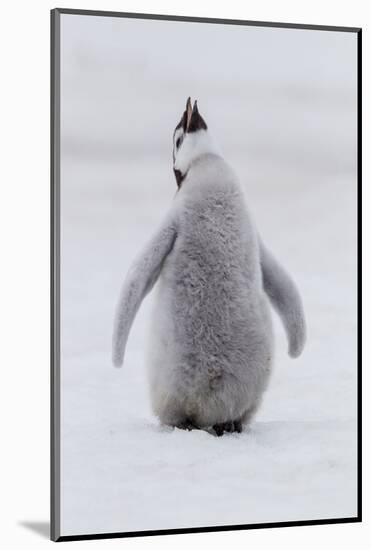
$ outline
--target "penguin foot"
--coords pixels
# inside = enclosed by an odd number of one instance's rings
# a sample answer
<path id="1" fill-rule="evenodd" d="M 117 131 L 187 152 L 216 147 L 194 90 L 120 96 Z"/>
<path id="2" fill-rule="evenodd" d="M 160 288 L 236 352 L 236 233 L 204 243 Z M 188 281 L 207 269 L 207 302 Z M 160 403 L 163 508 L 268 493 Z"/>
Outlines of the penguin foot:
<path id="1" fill-rule="evenodd" d="M 192 420 L 188 418 L 176 426 L 177 428 L 190 431 L 195 429 L 199 429 L 192 421 Z"/>
<path id="2" fill-rule="evenodd" d="M 218 437 L 222 436 L 225 433 L 230 433 L 234 432 L 241 433 L 242 429 L 242 425 L 241 420 L 238 420 L 234 421 L 228 421 L 223 423 L 219 423 L 214 425 L 213 428 L 215 432 Z"/>
<path id="3" fill-rule="evenodd" d="M 242 424 L 241 420 L 236 420 L 233 422 L 234 426 L 234 432 L 241 433 L 242 431 Z"/>

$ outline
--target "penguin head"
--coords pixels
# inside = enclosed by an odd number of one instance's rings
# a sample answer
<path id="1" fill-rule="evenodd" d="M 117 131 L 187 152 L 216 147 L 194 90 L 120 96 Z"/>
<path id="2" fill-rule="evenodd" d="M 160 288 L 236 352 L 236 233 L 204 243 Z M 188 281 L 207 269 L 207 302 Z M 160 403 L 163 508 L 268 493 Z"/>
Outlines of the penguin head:
<path id="1" fill-rule="evenodd" d="M 173 168 L 178 188 L 180 188 L 193 161 L 201 155 L 206 153 L 215 152 L 215 148 L 212 143 L 206 122 L 200 114 L 198 108 L 196 99 L 192 108 L 191 98 L 189 97 L 186 103 L 186 108 L 181 118 L 174 131 L 173 138 Z"/>

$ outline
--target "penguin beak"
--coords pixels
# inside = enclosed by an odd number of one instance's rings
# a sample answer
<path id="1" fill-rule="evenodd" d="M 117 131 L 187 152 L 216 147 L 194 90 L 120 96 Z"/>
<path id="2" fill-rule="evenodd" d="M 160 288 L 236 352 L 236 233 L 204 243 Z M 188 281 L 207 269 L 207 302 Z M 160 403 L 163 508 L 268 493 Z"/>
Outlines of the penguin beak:
<path id="1" fill-rule="evenodd" d="M 186 112 L 187 116 L 186 125 L 186 129 L 188 129 L 190 122 L 192 114 L 193 109 L 192 108 L 191 99 L 192 98 L 188 97 L 186 105 Z"/>

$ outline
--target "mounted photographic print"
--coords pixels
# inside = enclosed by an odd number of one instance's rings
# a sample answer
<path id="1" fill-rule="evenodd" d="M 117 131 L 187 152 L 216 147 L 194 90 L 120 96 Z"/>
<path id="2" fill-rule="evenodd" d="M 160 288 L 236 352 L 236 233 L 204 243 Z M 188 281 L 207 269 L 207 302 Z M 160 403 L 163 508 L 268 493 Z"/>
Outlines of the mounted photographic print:
<path id="1" fill-rule="evenodd" d="M 52 11 L 52 497 L 52 540 L 65 540 L 361 521 L 359 298 L 360 237 L 358 233 L 360 197 L 361 29 L 353 28 L 57 9 Z"/>

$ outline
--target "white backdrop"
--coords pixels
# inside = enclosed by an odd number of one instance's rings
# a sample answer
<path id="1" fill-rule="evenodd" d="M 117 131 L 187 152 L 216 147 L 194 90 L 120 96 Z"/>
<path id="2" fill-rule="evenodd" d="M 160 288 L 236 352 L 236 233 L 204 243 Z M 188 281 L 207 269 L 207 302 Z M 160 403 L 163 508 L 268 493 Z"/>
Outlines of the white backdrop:
<path id="1" fill-rule="evenodd" d="M 48 286 L 48 164 L 47 160 L 48 138 L 48 56 L 49 14 L 45 11 L 54 6 L 51 2 L 41 2 L 33 6 L 25 2 L 3 12 L 1 37 L 5 54 L 4 70 L 9 75 L 2 93 L 6 94 L 2 104 L 7 150 L 2 167 L 4 171 L 2 182 L 8 182 L 1 220 L 6 259 L 3 264 L 11 267 L 5 271 L 2 300 L 4 316 L 3 335 L 9 326 L 14 327 L 4 340 L 2 356 L 4 397 L 2 403 L 3 432 L 6 442 L 5 464 L 2 470 L 2 501 L 3 535 L 8 547 L 26 545 L 30 548 L 36 548 L 48 542 L 23 526 L 22 522 L 45 522 L 48 516 L 48 398 L 48 295 L 45 290 Z M 261 2 L 255 7 L 229 6 L 228 10 L 205 4 L 202 8 L 190 2 L 175 9 L 174 4 L 142 2 L 82 2 L 77 6 L 83 8 L 147 11 L 297 22 L 365 26 L 368 21 L 366 12 L 361 7 L 363 3 L 337 4 L 335 14 L 332 2 L 312 2 L 308 4 Z M 322 545 L 336 541 L 339 548 L 362 542 L 367 527 L 357 525 L 332 527 L 300 528 L 260 532 L 215 534 L 192 536 L 192 545 L 233 543 L 237 547 L 245 546 L 247 541 L 262 547 L 281 544 L 291 548 L 300 544 L 305 548 L 317 543 Z M 162 546 L 177 544 L 180 548 L 189 543 L 190 537 L 162 538 L 124 542 L 129 547 Z M 112 541 L 108 544 L 122 544 L 122 541 Z M 365 371 L 365 387 L 369 377 Z"/>

